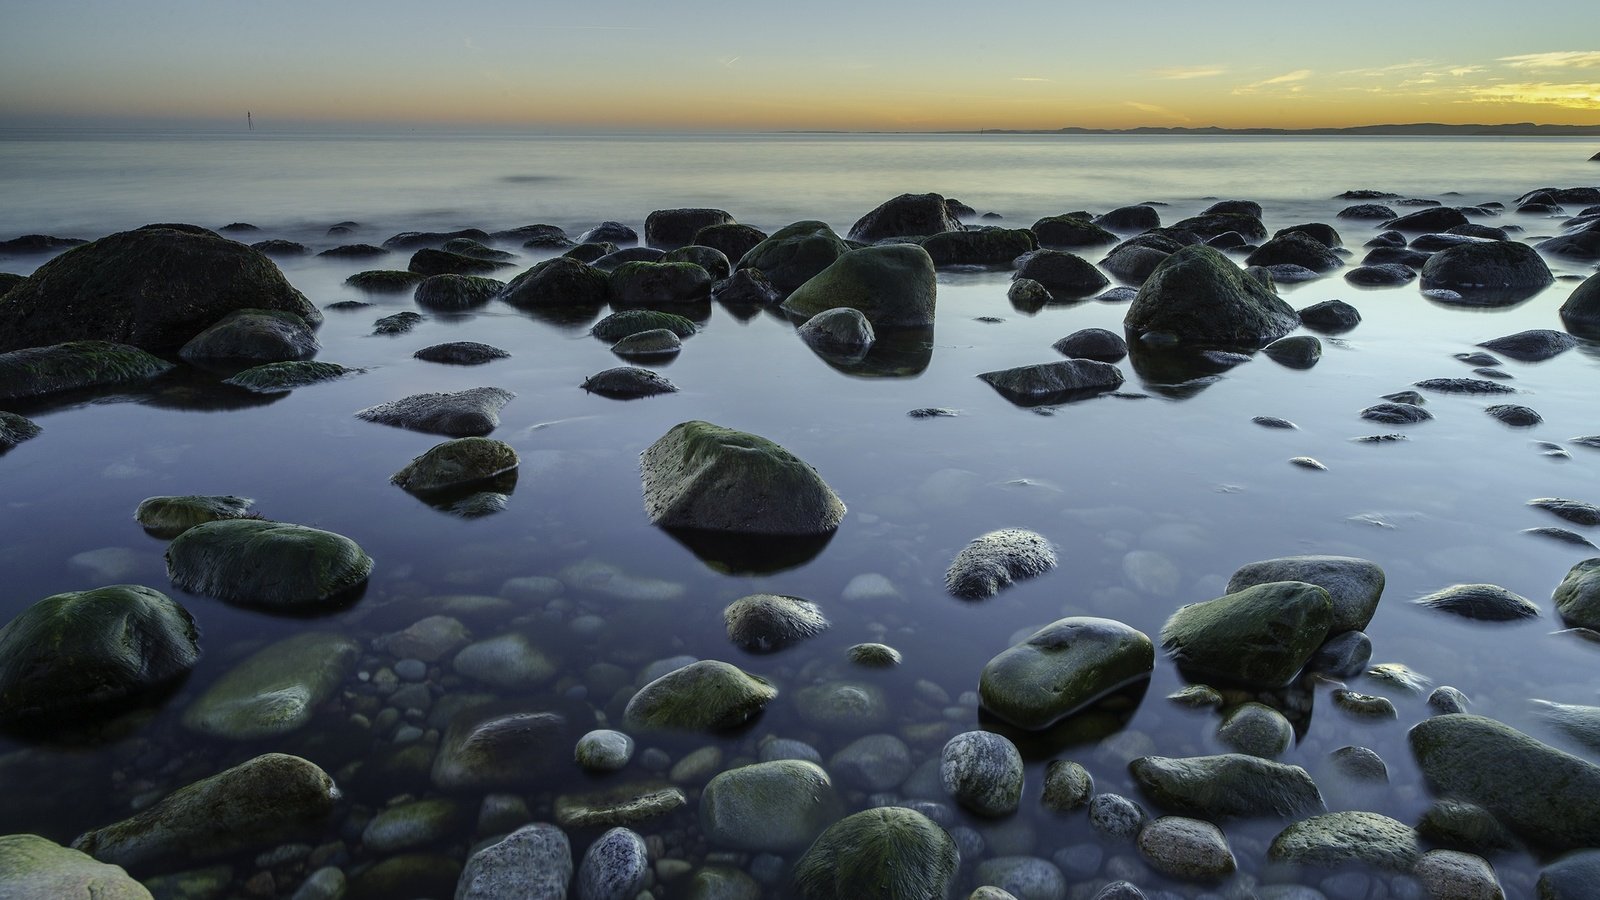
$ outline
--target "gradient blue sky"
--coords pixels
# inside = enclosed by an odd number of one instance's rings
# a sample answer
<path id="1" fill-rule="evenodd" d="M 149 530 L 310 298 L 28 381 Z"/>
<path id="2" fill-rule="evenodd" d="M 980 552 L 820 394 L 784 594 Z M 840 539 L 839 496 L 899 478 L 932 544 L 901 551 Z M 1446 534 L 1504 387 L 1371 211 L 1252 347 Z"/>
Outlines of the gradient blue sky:
<path id="1" fill-rule="evenodd" d="M 905 130 L 1193 125 L 1304 127 L 1414 121 L 1600 123 L 1600 2 L 1558 0 L 1482 13 L 1476 2 L 1166 2 L 944 2 L 645 2 L 629 0 L 557 5 L 544 2 L 257 2 L 8 0 L 0 13 L 0 125 L 235 125 L 248 108 L 262 125 L 437 125 L 557 129 L 830 129 Z"/>

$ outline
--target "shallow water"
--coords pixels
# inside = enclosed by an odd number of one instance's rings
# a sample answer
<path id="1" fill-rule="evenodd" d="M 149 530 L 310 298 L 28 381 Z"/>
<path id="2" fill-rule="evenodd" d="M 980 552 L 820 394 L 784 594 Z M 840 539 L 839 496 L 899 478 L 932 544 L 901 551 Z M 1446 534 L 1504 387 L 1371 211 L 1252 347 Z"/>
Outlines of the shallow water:
<path id="1" fill-rule="evenodd" d="M 796 716 L 798 689 L 836 674 L 885 686 L 898 726 L 947 720 L 951 734 L 981 726 L 970 692 L 985 661 L 1034 628 L 1071 613 L 1110 616 L 1154 636 L 1177 606 L 1218 596 L 1235 568 L 1253 560 L 1310 552 L 1368 557 L 1383 566 L 1389 583 L 1371 626 L 1375 662 L 1400 662 L 1473 698 L 1473 709 L 1594 760 L 1532 717 L 1529 698 L 1593 704 L 1595 646 L 1562 634 L 1547 597 L 1571 564 L 1596 553 L 1518 532 L 1561 522 L 1524 504 L 1535 496 L 1600 501 L 1600 450 L 1569 444 L 1570 459 L 1550 459 L 1532 444 L 1600 432 L 1593 396 L 1600 351 L 1593 341 L 1542 364 L 1504 363 L 1544 425 L 1510 429 L 1480 411 L 1496 399 L 1429 395 L 1434 421 L 1398 428 L 1361 421 L 1358 410 L 1423 378 L 1470 375 L 1451 355 L 1524 328 L 1562 328 L 1555 311 L 1577 282 L 1570 278 L 1511 308 L 1474 309 L 1435 304 L 1411 287 L 1366 291 L 1333 276 L 1280 290 L 1293 307 L 1339 297 L 1362 311 L 1362 325 L 1324 343 L 1320 364 L 1299 372 L 1258 357 L 1188 391 L 1149 382 L 1126 360 L 1127 393 L 1043 410 L 1017 409 L 973 376 L 980 372 L 1059 358 L 1049 344 L 1085 326 L 1119 329 L 1126 305 L 1091 301 L 1028 312 L 1011 308 L 1007 272 L 940 273 L 938 318 L 924 366 L 908 377 L 852 376 L 814 355 L 778 316 L 705 305 L 679 359 L 657 368 L 682 389 L 675 395 L 624 403 L 580 391 L 583 378 L 621 362 L 580 323 L 545 322 L 497 302 L 460 316 L 433 313 L 410 335 L 371 336 L 372 320 L 413 305 L 409 294 L 364 296 L 341 284 L 355 270 L 405 267 L 400 253 L 378 261 L 281 260 L 287 278 L 316 304 L 367 298 L 377 307 L 327 313 L 318 358 L 368 371 L 270 398 L 242 396 L 204 376 L 174 377 L 141 394 L 16 406 L 45 430 L 0 459 L 0 563 L 9 576 L 0 614 L 7 619 L 45 595 L 120 582 L 150 584 L 184 603 L 202 626 L 205 659 L 156 717 L 123 740 L 87 750 L 0 742 L 0 771 L 17 802 L 0 813 L 0 831 L 33 830 L 63 842 L 179 785 L 271 749 L 302 753 L 338 777 L 388 743 L 344 724 L 371 686 L 359 679 L 308 728 L 286 740 L 237 745 L 199 739 L 177 725 L 185 704 L 261 643 L 316 627 L 371 639 L 422 618 L 429 595 L 498 594 L 504 581 L 595 561 L 683 586 L 678 599 L 621 600 L 568 573 L 561 600 L 472 628 L 477 639 L 525 625 L 563 667 L 551 684 L 519 696 L 531 707 L 594 708 L 597 721 L 620 722 L 620 703 L 582 692 L 593 662 L 616 662 L 632 676 L 651 661 L 682 654 L 729 661 L 773 680 L 783 692 L 754 726 L 732 735 L 640 739 L 678 757 L 706 744 L 724 749 L 723 767 L 751 758 L 764 735 L 805 738 L 827 757 L 858 735 L 817 733 Z M 319 248 L 412 230 L 552 222 L 576 233 L 604 218 L 641 226 L 651 208 L 716 205 L 767 231 L 799 218 L 823 218 L 843 234 L 854 219 L 901 190 L 938 190 L 1021 226 L 1041 215 L 1157 199 L 1169 224 L 1229 195 L 1262 201 L 1269 231 L 1308 220 L 1334 223 L 1357 256 L 1377 228 L 1334 219 L 1342 189 L 1373 187 L 1464 203 L 1513 200 L 1528 189 L 1594 182 L 1582 142 L 1448 139 L 1188 139 L 773 136 L 660 139 L 111 137 L 93 140 L 15 134 L 0 142 L 0 239 L 31 231 L 90 238 L 150 221 L 245 222 Z M 809 562 L 774 574 L 728 575 L 646 521 L 640 503 L 637 454 L 674 424 L 698 418 L 769 437 L 814 466 L 851 509 L 837 535 Z M 188 492 L 253 496 L 261 515 L 347 534 L 377 560 L 370 586 L 354 607 L 315 621 L 274 617 L 177 591 L 165 577 L 162 543 L 131 521 L 141 498 Z M 524 460 L 507 510 L 478 520 L 456 519 L 388 484 L 388 475 L 441 439 L 359 421 L 353 411 L 412 393 L 482 386 L 516 391 L 493 436 L 513 444 Z M 1038 857 L 1097 840 L 1082 818 L 1040 812 L 1043 764 L 1059 756 L 1083 762 L 1101 790 L 1139 798 L 1124 765 L 1131 756 L 1219 753 L 1213 713 L 1190 712 L 1162 699 L 1184 681 L 1160 659 L 1146 693 L 1113 734 L 1087 739 L 1062 728 L 1031 744 L 1022 813 Z M 1364 677 L 1349 686 L 1393 699 L 1401 719 L 1376 724 L 1347 717 L 1318 685 L 1309 725 L 1282 761 L 1308 768 L 1333 809 L 1371 809 L 1413 823 L 1429 801 L 1404 743 L 1405 730 L 1427 714 L 1423 699 Z M 966 541 L 999 526 L 1035 529 L 1060 547 L 1060 568 L 977 604 L 946 595 L 943 572 Z M 813 599 L 834 624 L 824 635 L 772 655 L 750 655 L 727 642 L 720 613 L 730 600 L 763 590 Z M 1407 602 L 1452 583 L 1496 582 L 1541 604 L 1543 617 L 1519 624 L 1469 623 Z M 349 871 L 377 860 L 341 829 L 348 813 L 420 787 L 356 782 L 327 832 L 308 841 L 349 840 Z M 1370 746 L 1389 764 L 1391 786 L 1375 791 L 1339 781 L 1326 757 L 1343 745 Z M 699 839 L 693 798 L 685 812 L 638 829 L 697 865 L 716 848 Z M 476 368 L 412 360 L 416 348 L 471 339 L 508 349 L 513 357 Z M 1281 822 L 1226 824 L 1243 873 L 1268 878 L 1262 852 Z M 595 780 L 572 769 L 529 795 L 541 820 L 553 794 L 646 777 L 638 757 L 626 774 Z M 1192 893 L 1144 871 L 1132 846 L 1110 842 L 1097 874 Z M 866 639 L 893 644 L 906 662 L 891 672 L 850 671 L 843 649 Z M 867 572 L 886 576 L 900 596 L 860 603 L 841 598 L 847 582 Z M 1527 893 L 1537 861 L 1514 854 L 1493 860 L 1511 894 Z M 71 558 L 99 548 L 127 548 L 114 578 L 90 573 Z M 1556 233 L 1559 221 L 1508 213 L 1487 223 L 1522 225 L 1525 238 Z M 461 857 L 476 837 L 470 824 L 427 849 Z M 956 812 L 1002 849 L 1018 837 Z M 959 409 L 958 417 L 914 420 L 904 413 L 927 405 Z M 1300 428 L 1274 431 L 1250 423 L 1253 415 L 1283 416 Z M 1411 440 L 1371 446 L 1349 438 L 1393 430 Z M 354 236 L 323 236 L 340 219 L 364 223 Z M 942 739 L 912 746 L 916 761 L 937 757 Z M 368 677 L 393 660 L 370 652 L 359 668 Z M 0 270 L 26 273 L 43 260 L 13 257 Z M 572 629 L 588 613 L 605 619 L 597 635 Z M 1293 456 L 1315 456 L 1328 471 L 1292 467 Z M 240 881 L 256 872 L 248 853 L 234 860 Z M 1558 277 L 1591 270 L 1550 259 Z M 656 896 L 681 896 L 682 882 L 657 885 Z M 476 689 L 445 673 L 446 693 Z M 598 834 L 573 832 L 575 854 Z M 544 257 L 525 254 L 505 278 Z M 1164 573 L 1138 578 L 1141 560 Z"/>

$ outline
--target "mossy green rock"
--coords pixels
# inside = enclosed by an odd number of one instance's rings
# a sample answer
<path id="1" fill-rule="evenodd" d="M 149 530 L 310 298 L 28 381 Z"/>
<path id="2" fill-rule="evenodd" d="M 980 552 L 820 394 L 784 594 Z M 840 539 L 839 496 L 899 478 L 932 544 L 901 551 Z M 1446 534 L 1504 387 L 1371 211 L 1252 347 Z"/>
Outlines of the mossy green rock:
<path id="1" fill-rule="evenodd" d="M 296 314 L 281 311 L 248 309 L 230 313 L 195 336 L 179 350 L 179 356 L 187 361 L 232 360 L 267 362 L 301 360 L 316 354 L 319 346 L 309 326 Z"/>
<path id="2" fill-rule="evenodd" d="M 317 707 L 327 700 L 352 671 L 361 653 L 360 645 L 345 636 L 324 632 L 309 632 L 270 644 L 233 667 L 185 710 L 182 722 L 187 728 L 200 733 L 232 740 L 254 740 L 290 733 L 309 723 Z"/>
<path id="3" fill-rule="evenodd" d="M 482 275 L 507 266 L 509 263 L 469 256 L 438 249 L 424 248 L 415 251 L 408 264 L 408 270 L 427 277 L 446 274 L 465 275 Z"/>
<path id="4" fill-rule="evenodd" d="M 391 482 L 409 491 L 422 493 L 449 489 L 487 480 L 515 470 L 521 461 L 511 445 L 497 440 L 481 437 L 466 437 L 443 442 L 417 457 L 391 477 Z"/>
<path id="5" fill-rule="evenodd" d="M 1536 249 L 1522 242 L 1490 240 L 1456 245 L 1433 254 L 1422 267 L 1420 285 L 1425 289 L 1443 288 L 1467 293 L 1484 289 L 1537 289 L 1553 283 L 1554 277 Z"/>
<path id="6" fill-rule="evenodd" d="M 346 900 L 387 900 L 398 897 L 447 897 L 462 877 L 463 867 L 459 860 L 450 856 L 432 853 L 409 853 L 387 858 L 351 877 Z"/>
<path id="7" fill-rule="evenodd" d="M 1216 250 L 1201 244 L 1180 249 L 1163 260 L 1146 279 L 1125 316 L 1124 327 L 1134 335 L 1155 332 L 1174 335 L 1181 343 L 1256 348 L 1285 335 L 1300 324 L 1294 309 Z"/>
<path id="8" fill-rule="evenodd" d="M 28 398 L 62 391 L 148 380 L 171 370 L 174 365 L 132 346 L 102 341 L 87 340 L 18 350 L 0 354 L 0 399 Z"/>
<path id="9" fill-rule="evenodd" d="M 988 228 L 984 229 L 945 232 L 929 236 L 919 242 L 937 266 L 1007 266 L 1018 257 L 1038 248 L 1039 243 L 1033 232 L 1023 229 Z"/>
<path id="10" fill-rule="evenodd" d="M 667 328 L 660 328 L 629 335 L 616 342 L 611 348 L 613 353 L 624 358 L 652 360 L 672 356 L 681 351 L 682 343 L 677 334 Z"/>
<path id="11" fill-rule="evenodd" d="M 159 537 L 171 539 L 198 525 L 213 521 L 253 517 L 249 510 L 255 502 L 251 499 L 229 495 L 152 496 L 141 502 L 135 512 L 135 520 L 146 530 Z"/>
<path id="12" fill-rule="evenodd" d="M 367 824 L 362 833 L 362 844 L 369 851 L 380 854 L 387 854 L 428 845 L 442 840 L 461 828 L 468 819 L 466 811 L 458 801 L 448 798 L 429 798 L 388 807 L 378 812 Z"/>
<path id="13" fill-rule="evenodd" d="M 33 834 L 0 835 L 0 897 L 9 900 L 28 900 L 32 898 L 49 898 L 53 900 L 152 900 L 151 893 L 119 866 L 102 863 L 79 851 L 65 847 Z"/>
<path id="14" fill-rule="evenodd" d="M 711 274 L 695 263 L 663 261 L 659 262 L 632 261 L 624 263 L 613 270 L 610 276 L 610 296 L 613 303 L 620 306 L 647 307 L 698 303 L 709 299 L 712 281 Z"/>
<path id="15" fill-rule="evenodd" d="M 1046 247 L 1062 248 L 1087 247 L 1118 243 L 1118 236 L 1094 223 L 1084 216 L 1060 215 L 1040 219 L 1032 225 L 1031 230 L 1037 237 L 1039 244 Z"/>
<path id="16" fill-rule="evenodd" d="M 1409 873 L 1422 854 L 1416 831 L 1391 818 L 1370 812 L 1343 811 L 1316 816 L 1291 824 L 1276 836 L 1269 847 L 1268 857 L 1275 862 L 1312 867 L 1338 867 L 1361 864 L 1392 872 Z"/>
<path id="17" fill-rule="evenodd" d="M 73 842 L 73 847 L 103 861 L 129 866 L 158 859 L 205 859 L 247 849 L 268 849 L 284 839 L 314 832 L 325 824 L 340 793 L 329 776 L 315 764 L 295 756 L 271 752 L 177 790 L 135 816 L 83 834 Z"/>
<path id="18" fill-rule="evenodd" d="M 781 306 L 783 310 L 796 319 L 804 320 L 826 310 L 841 307 L 853 308 L 863 313 L 876 329 L 932 327 L 934 321 L 936 298 L 936 278 L 933 260 L 923 248 L 909 243 L 861 248 L 841 255 L 830 265 L 794 290 Z"/>
<path id="19" fill-rule="evenodd" d="M 826 771 L 814 763 L 797 760 L 780 760 L 739 767 L 720 773 L 706 785 L 700 797 L 699 818 L 703 832 L 716 846 L 754 852 L 786 853 L 807 847 L 825 828 L 839 818 L 844 808 Z"/>
<path id="20" fill-rule="evenodd" d="M 1600 630 L 1600 557 L 1580 561 L 1572 567 L 1555 590 L 1552 598 L 1559 614 L 1571 626 Z"/>
<path id="21" fill-rule="evenodd" d="M 279 609 L 311 609 L 365 582 L 374 563 L 356 543 L 340 535 L 304 526 L 254 520 L 226 520 L 202 524 L 183 533 L 170 544 L 166 554 L 168 574 L 179 588 L 233 603 Z"/>
<path id="22" fill-rule="evenodd" d="M 1368 560 L 1352 557 L 1310 555 L 1270 559 L 1246 564 L 1234 572 L 1228 583 L 1227 592 L 1234 593 L 1258 584 L 1287 581 L 1298 581 L 1316 585 L 1326 590 L 1333 605 L 1330 634 L 1364 630 L 1373 617 L 1385 586 L 1385 575 L 1381 567 Z"/>
<path id="23" fill-rule="evenodd" d="M 360 371 L 333 363 L 303 360 L 270 363 L 250 368 L 225 379 L 224 383 L 259 393 L 284 393 L 296 388 L 344 377 Z"/>
<path id="24" fill-rule="evenodd" d="M 538 264 L 510 281 L 500 297 L 512 306 L 527 309 L 574 307 L 600 307 L 610 298 L 610 281 L 607 273 L 575 259 L 564 257 L 557 257 Z"/>
<path id="25" fill-rule="evenodd" d="M 1600 766 L 1558 750 L 1493 719 L 1461 713 L 1433 717 L 1413 727 L 1409 734 L 1410 746 L 1426 781 L 1439 795 L 1470 802 L 1488 810 L 1521 838 L 1555 851 L 1600 846 Z"/>
<path id="26" fill-rule="evenodd" d="M 190 671 L 199 659 L 198 630 L 187 610 L 158 591 L 135 585 L 117 585 L 88 591 L 57 594 L 38 601 L 0 629 L 0 722 L 22 721 L 55 714 L 72 714 L 123 700 L 164 685 Z"/>
<path id="27" fill-rule="evenodd" d="M 717 730 L 736 727 L 761 712 L 779 691 L 769 682 L 725 662 L 705 659 L 677 669 L 649 682 L 631 698 L 626 707 L 624 717 L 629 727 L 683 730 Z"/>
<path id="28" fill-rule="evenodd" d="M 1126 624 L 1105 618 L 1071 617 L 1056 621 L 1034 633 L 1028 639 L 994 657 L 985 665 L 979 680 L 979 694 L 983 708 L 1013 725 L 1030 730 L 1043 729 L 1133 681 L 1149 677 L 1153 669 L 1154 651 L 1150 637 Z"/>
<path id="29" fill-rule="evenodd" d="M 937 900 L 946 896 L 959 864 L 959 853 L 953 840 L 945 831 L 921 813 L 901 807 L 888 807 L 865 810 L 847 817 L 830 826 L 804 854 L 794 868 L 793 886 L 797 895 L 805 900 Z"/>
<path id="30" fill-rule="evenodd" d="M 483 305 L 492 299 L 506 286 L 496 279 L 470 275 L 442 274 L 428 277 L 418 284 L 414 293 L 414 302 L 426 309 L 445 311 L 456 311 L 470 309 Z"/>
<path id="31" fill-rule="evenodd" d="M 569 765 L 572 742 L 565 717 L 553 712 L 533 711 L 508 702 L 486 704 L 468 708 L 451 717 L 434 761 L 431 776 L 434 786 L 444 790 L 478 791 L 526 787 L 537 783 L 559 765 Z"/>
<path id="32" fill-rule="evenodd" d="M 427 277 L 413 272 L 397 270 L 369 270 L 352 274 L 345 281 L 346 285 L 361 291 L 372 293 L 398 293 L 411 290 Z"/>
<path id="33" fill-rule="evenodd" d="M 655 310 L 623 310 L 607 316 L 591 327 L 590 333 L 597 338 L 610 342 L 616 342 L 631 336 L 665 328 L 681 339 L 694 335 L 697 329 L 692 320 L 677 314 Z"/>
<path id="34" fill-rule="evenodd" d="M 71 249 L 43 265 L 25 282 L 0 298 L 0 351 L 82 340 L 112 341 L 158 352 L 175 350 L 235 309 L 257 309 L 290 312 L 312 325 L 322 322 L 321 313 L 298 291 L 291 286 L 273 262 L 257 250 L 194 227 L 150 226 L 117 234 Z"/>
<path id="35" fill-rule="evenodd" d="M 1294 581 L 1260 584 L 1216 599 L 1182 607 L 1169 618 L 1161 633 L 1162 645 L 1183 671 L 1257 687 L 1275 688 L 1288 684 L 1328 637 L 1333 605 L 1327 591 L 1315 585 Z"/>
<path id="36" fill-rule="evenodd" d="M 17 445 L 38 435 L 42 429 L 35 423 L 23 416 L 8 412 L 0 411 L 0 453 L 10 450 Z"/>
<path id="37" fill-rule="evenodd" d="M 844 504 L 814 469 L 777 444 L 761 437 L 701 421 L 688 421 L 675 426 L 642 453 L 641 466 L 645 510 L 653 524 L 664 527 L 770 535 L 817 535 L 836 530 L 846 511 Z"/>
<path id="38" fill-rule="evenodd" d="M 1129 764 L 1129 770 L 1145 793 L 1161 807 L 1210 819 L 1272 817 L 1284 818 L 1322 812 L 1325 808 L 1319 789 L 1305 769 L 1238 753 L 1202 757 L 1178 758 L 1151 756 L 1137 758 Z"/>
<path id="39" fill-rule="evenodd" d="M 745 253 L 736 263 L 736 269 L 758 269 L 781 293 L 791 292 L 828 267 L 837 259 L 852 248 L 825 223 L 813 219 L 794 223 L 778 230 Z"/>
<path id="40" fill-rule="evenodd" d="M 730 276 L 732 267 L 729 257 L 720 250 L 712 247 L 691 244 L 686 246 L 671 250 L 664 254 L 658 262 L 665 263 L 687 263 L 695 265 L 707 272 L 713 281 L 720 281 Z"/>

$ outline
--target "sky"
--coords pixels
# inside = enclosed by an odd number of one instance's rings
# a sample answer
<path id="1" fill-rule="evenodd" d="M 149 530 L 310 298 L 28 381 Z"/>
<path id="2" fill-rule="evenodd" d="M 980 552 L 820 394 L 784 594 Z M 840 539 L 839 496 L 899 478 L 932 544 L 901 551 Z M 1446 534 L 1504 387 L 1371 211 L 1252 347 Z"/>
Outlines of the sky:
<path id="1" fill-rule="evenodd" d="M 1049 2 L 769 0 L 606 0 L 572 3 L 309 0 L 0 0 L 0 127 L 240 127 L 248 110 L 260 128 L 420 127 L 546 130 L 862 130 L 907 131 L 1141 126 L 1324 127 L 1403 122 L 1600 124 L 1600 1 L 1549 0 L 1518 6 L 1466 0 L 1361 0 L 1312 5 L 1288 0 Z"/>

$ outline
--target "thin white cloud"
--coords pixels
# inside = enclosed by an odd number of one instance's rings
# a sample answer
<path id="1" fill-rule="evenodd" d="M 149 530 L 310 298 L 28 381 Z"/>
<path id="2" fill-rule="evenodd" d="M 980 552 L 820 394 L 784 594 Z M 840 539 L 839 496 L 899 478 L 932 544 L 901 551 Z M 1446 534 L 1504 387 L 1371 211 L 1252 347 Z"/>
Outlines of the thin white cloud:
<path id="1" fill-rule="evenodd" d="M 1508 103 L 1552 106 L 1571 109 L 1600 110 L 1600 84 L 1511 83 L 1474 87 L 1469 89 L 1469 99 L 1461 102 L 1479 102 Z"/>
<path id="2" fill-rule="evenodd" d="M 1303 69 L 1286 73 L 1250 84 L 1240 86 L 1233 89 L 1232 93 L 1236 95 L 1258 93 L 1264 88 L 1275 88 L 1282 85 L 1293 85 L 1289 90 L 1297 92 L 1303 90 L 1303 86 L 1296 83 L 1306 81 L 1313 74 L 1312 70 Z"/>
<path id="3" fill-rule="evenodd" d="M 1548 52 L 1501 57 L 1498 61 L 1518 69 L 1573 68 L 1600 68 L 1600 51 L 1551 51 Z"/>
<path id="4" fill-rule="evenodd" d="M 1336 74 L 1344 76 L 1379 77 L 1384 75 L 1416 69 L 1428 68 L 1435 65 L 1435 61 L 1427 60 L 1413 60 L 1386 66 L 1343 70 Z"/>
<path id="5" fill-rule="evenodd" d="M 1015 76 L 1010 79 L 1014 81 L 1034 83 L 1052 83 L 1053 79 L 1035 76 Z"/>
<path id="6" fill-rule="evenodd" d="M 1448 74 L 1455 77 L 1461 77 L 1466 75 L 1473 74 L 1483 71 L 1484 67 L 1480 65 L 1468 65 L 1466 66 L 1453 67 L 1443 70 Z"/>
<path id="7" fill-rule="evenodd" d="M 1213 77 L 1224 74 L 1228 71 L 1225 67 L 1217 65 L 1198 65 L 1188 66 L 1167 67 L 1150 70 L 1147 74 L 1156 78 L 1171 80 L 1184 80 Z"/>

